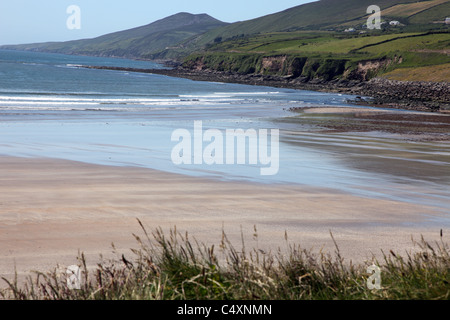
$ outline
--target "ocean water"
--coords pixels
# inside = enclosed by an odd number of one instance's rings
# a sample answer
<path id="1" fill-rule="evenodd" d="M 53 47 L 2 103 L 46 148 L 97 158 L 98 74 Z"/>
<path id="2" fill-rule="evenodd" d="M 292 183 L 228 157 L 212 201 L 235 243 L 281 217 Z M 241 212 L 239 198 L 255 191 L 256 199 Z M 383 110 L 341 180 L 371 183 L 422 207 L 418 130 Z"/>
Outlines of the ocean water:
<path id="1" fill-rule="evenodd" d="M 446 212 L 450 212 L 450 145 L 443 142 L 424 142 L 408 143 L 382 136 L 362 136 L 358 134 L 323 133 L 282 119 L 296 116 L 288 108 L 300 106 L 336 106 L 349 107 L 345 100 L 353 97 L 337 94 L 222 83 L 200 82 L 157 75 L 81 68 L 88 65 L 146 68 L 164 68 L 153 62 L 26 52 L 0 51 L 0 155 L 27 157 L 46 157 L 117 166 L 139 166 L 170 172 L 227 180 L 239 180 L 263 183 L 291 183 L 309 186 L 332 188 L 365 196 L 430 205 Z M 194 122 L 202 120 L 204 130 L 217 128 L 223 132 L 227 129 L 280 129 L 279 162 L 279 173 L 272 176 L 261 176 L 261 165 L 174 165 L 170 154 L 177 143 L 170 140 L 174 130 L 185 129 L 193 132 Z"/>

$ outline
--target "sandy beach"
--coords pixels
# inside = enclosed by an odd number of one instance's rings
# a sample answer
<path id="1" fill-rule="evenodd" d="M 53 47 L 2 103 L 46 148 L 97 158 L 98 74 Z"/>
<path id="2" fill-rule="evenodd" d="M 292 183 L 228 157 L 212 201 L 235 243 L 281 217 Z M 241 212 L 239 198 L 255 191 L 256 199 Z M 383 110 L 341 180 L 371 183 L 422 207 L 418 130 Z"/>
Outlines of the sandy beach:
<path id="1" fill-rule="evenodd" d="M 286 247 L 284 236 L 288 232 L 290 242 L 300 243 L 304 248 L 334 252 L 331 230 L 345 258 L 362 262 L 375 254 L 379 256 L 382 249 L 402 251 L 412 249 L 411 235 L 418 240 L 422 234 L 428 240 L 437 240 L 441 229 L 438 223 L 432 223 L 444 213 L 435 208 L 394 201 L 364 198 L 334 190 L 288 185 L 268 185 L 239 182 L 226 182 L 167 173 L 141 168 L 102 166 L 62 160 L 0 157 L 0 275 L 11 277 L 16 269 L 20 276 L 28 274 L 32 270 L 46 271 L 59 264 L 65 266 L 76 263 L 77 252 L 84 252 L 92 265 L 98 262 L 100 253 L 107 257 L 113 257 L 111 242 L 115 244 L 118 251 L 131 256 L 130 248 L 138 247 L 132 233 L 143 235 L 136 219 L 140 219 L 150 232 L 158 227 L 168 230 L 175 226 L 181 232 L 188 231 L 191 236 L 207 244 L 220 243 L 223 229 L 239 248 L 242 230 L 247 246 L 267 250 Z M 258 229 L 258 242 L 253 238 L 254 226 Z"/>

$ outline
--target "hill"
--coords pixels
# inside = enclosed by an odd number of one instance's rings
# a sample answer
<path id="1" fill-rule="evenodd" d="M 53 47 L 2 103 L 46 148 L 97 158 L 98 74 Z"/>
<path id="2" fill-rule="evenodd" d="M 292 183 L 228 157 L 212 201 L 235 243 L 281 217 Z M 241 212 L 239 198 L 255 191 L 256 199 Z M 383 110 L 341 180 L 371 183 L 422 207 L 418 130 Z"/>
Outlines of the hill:
<path id="1" fill-rule="evenodd" d="M 67 54 L 99 56 L 136 58 L 149 57 L 154 53 L 164 50 L 194 36 L 225 25 L 225 23 L 213 18 L 206 14 L 202 14 L 196 15 L 188 13 L 179 13 L 163 19 L 162 19 L 147 25 L 98 37 L 97 38 L 63 42 L 55 42 L 7 46 L 1 46 L 5 49 L 24 50 L 50 52 Z"/>
<path id="2" fill-rule="evenodd" d="M 367 81 L 374 77 L 389 74 L 389 78 L 398 80 L 417 79 L 428 73 L 433 73 L 432 81 L 449 82 L 447 72 L 435 71 L 450 63 L 450 26 L 444 23 L 446 15 L 450 13 L 450 0 L 428 0 L 424 1 L 410 0 L 382 0 L 377 3 L 382 10 L 382 30 L 368 30 L 366 25 L 368 16 L 367 8 L 374 1 L 366 0 L 321 0 L 253 20 L 236 23 L 210 31 L 196 38 L 197 48 L 204 48 L 186 58 L 183 65 L 186 69 L 221 71 L 255 75 L 288 77 L 298 82 L 346 80 Z M 387 23 L 394 20 L 400 23 L 393 25 Z M 400 68 L 403 72 L 392 72 Z M 416 68 L 421 68 L 419 72 L 414 72 Z"/>
<path id="3" fill-rule="evenodd" d="M 323 30 L 342 31 L 351 26 L 360 28 L 368 19 L 367 8 L 374 4 L 374 0 L 321 0 L 288 9 L 284 11 L 247 21 L 231 24 L 227 26 L 209 31 L 198 39 L 198 44 L 203 45 L 210 43 L 219 38 L 226 40 L 234 37 L 273 32 L 289 32 L 305 30 Z M 435 21 L 443 21 L 450 13 L 450 0 L 380 0 L 375 2 L 382 10 L 382 17 L 384 21 L 397 20 L 411 28 L 431 28 L 440 26 Z"/>

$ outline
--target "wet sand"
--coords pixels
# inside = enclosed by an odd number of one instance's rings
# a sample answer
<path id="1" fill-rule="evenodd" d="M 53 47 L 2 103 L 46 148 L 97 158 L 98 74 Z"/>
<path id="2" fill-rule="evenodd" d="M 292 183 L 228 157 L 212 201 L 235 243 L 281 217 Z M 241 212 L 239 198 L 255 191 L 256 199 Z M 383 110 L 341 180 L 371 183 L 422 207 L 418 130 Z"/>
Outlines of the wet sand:
<path id="1" fill-rule="evenodd" d="M 317 106 L 315 107 L 305 107 L 291 108 L 291 111 L 298 113 L 303 116 L 298 121 L 321 127 L 327 132 L 382 132 L 390 134 L 394 138 L 413 141 L 450 141 L 450 115 L 443 113 L 431 113 L 410 111 L 404 112 L 393 109 L 389 110 L 385 109 L 375 108 L 325 107 Z"/>
<path id="2" fill-rule="evenodd" d="M 333 233 L 345 258 L 361 262 L 375 254 L 379 255 L 381 249 L 401 251 L 412 249 L 411 235 L 418 239 L 422 234 L 429 240 L 438 240 L 441 226 L 432 222 L 444 213 L 431 206 L 417 205 L 396 201 L 365 198 L 343 193 L 336 190 L 287 185 L 269 185 L 239 182 L 227 182 L 185 176 L 141 168 L 101 166 L 62 160 L 0 157 L 0 275 L 11 278 L 15 267 L 21 277 L 31 270 L 47 271 L 59 264 L 63 266 L 74 264 L 79 251 L 85 252 L 89 265 L 95 265 L 101 253 L 106 257 L 113 257 L 111 243 L 115 244 L 118 251 L 131 256 L 130 248 L 138 247 L 132 233 L 143 235 L 135 218 L 139 218 L 150 232 L 158 227 L 168 230 L 175 225 L 180 232 L 188 231 L 192 237 L 209 244 L 219 244 L 223 229 L 238 248 L 241 242 L 241 230 L 248 246 L 268 250 L 285 249 L 284 235 L 287 230 L 290 242 L 300 243 L 306 249 L 335 251 L 329 232 Z M 258 231 L 258 242 L 253 237 L 255 224 Z"/>

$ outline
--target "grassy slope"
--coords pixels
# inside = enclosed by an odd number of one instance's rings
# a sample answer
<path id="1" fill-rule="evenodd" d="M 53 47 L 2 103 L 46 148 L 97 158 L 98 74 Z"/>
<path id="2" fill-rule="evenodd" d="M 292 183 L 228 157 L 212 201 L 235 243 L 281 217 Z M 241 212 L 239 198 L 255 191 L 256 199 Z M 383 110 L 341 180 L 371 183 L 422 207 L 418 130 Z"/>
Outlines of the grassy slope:
<path id="1" fill-rule="evenodd" d="M 209 43 L 219 36 L 226 39 L 243 34 L 245 35 L 261 33 L 303 30 L 321 30 L 332 29 L 339 30 L 345 24 L 361 25 L 365 23 L 367 18 L 366 10 L 369 6 L 374 4 L 372 0 L 323 0 L 299 6 L 277 13 L 248 21 L 232 24 L 228 26 L 210 31 L 203 36 L 198 42 L 204 44 Z M 386 10 L 399 4 L 407 4 L 403 10 L 409 6 L 417 6 L 416 0 L 380 0 L 376 2 L 381 9 Z M 447 0 L 433 0 L 431 1 L 424 1 L 425 5 L 423 9 L 440 4 L 445 1 L 447 6 L 450 2 Z M 433 13 L 442 20 L 445 18 L 446 12 L 441 10 Z M 408 19 L 409 16 L 394 10 L 394 17 L 400 16 Z"/>
<path id="2" fill-rule="evenodd" d="M 399 68 L 383 75 L 386 78 L 392 80 L 415 81 L 421 81 L 440 82 L 444 79 L 450 79 L 450 63 L 446 63 L 448 64 L 444 64 L 433 66 L 414 68 Z"/>
<path id="3" fill-rule="evenodd" d="M 382 15 L 386 16 L 397 17 L 408 17 L 429 9 L 438 5 L 444 4 L 449 1 L 445 0 L 433 0 L 431 1 L 425 1 L 413 3 L 406 4 L 404 3 L 395 5 L 382 11 Z"/>
<path id="4" fill-rule="evenodd" d="M 446 17 L 450 15 L 450 1 L 446 1 L 446 2 L 440 5 L 430 8 L 419 13 L 411 16 L 410 15 L 409 20 L 411 23 L 418 24 L 428 23 L 430 21 L 440 21 L 444 19 Z"/>

